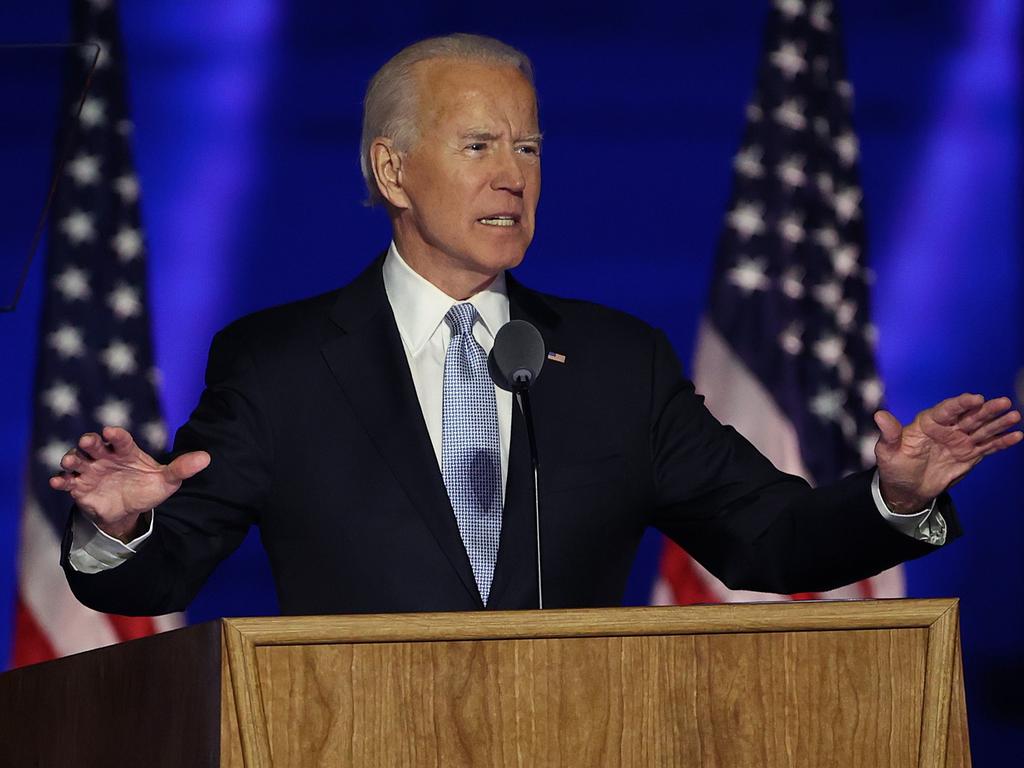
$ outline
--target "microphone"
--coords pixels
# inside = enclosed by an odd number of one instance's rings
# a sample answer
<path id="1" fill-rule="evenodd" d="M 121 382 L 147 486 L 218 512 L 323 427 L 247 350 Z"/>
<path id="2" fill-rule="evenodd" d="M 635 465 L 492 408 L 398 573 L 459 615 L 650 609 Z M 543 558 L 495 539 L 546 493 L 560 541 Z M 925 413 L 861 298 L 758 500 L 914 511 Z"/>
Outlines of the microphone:
<path id="1" fill-rule="evenodd" d="M 531 323 L 521 320 L 513 320 L 501 327 L 496 334 L 493 346 L 488 358 L 488 371 L 496 386 L 514 394 L 518 400 L 525 418 L 533 472 L 538 589 L 538 608 L 543 609 L 543 583 L 542 572 L 538 474 L 539 462 L 529 394 L 529 390 L 539 376 L 546 357 L 545 344 L 539 331 Z"/>
<path id="2" fill-rule="evenodd" d="M 488 357 L 488 369 L 492 379 L 498 387 L 517 394 L 529 389 L 539 375 L 545 359 L 546 352 L 543 338 L 534 325 L 522 320 L 512 320 L 501 327 L 497 332 L 491 352 Z"/>

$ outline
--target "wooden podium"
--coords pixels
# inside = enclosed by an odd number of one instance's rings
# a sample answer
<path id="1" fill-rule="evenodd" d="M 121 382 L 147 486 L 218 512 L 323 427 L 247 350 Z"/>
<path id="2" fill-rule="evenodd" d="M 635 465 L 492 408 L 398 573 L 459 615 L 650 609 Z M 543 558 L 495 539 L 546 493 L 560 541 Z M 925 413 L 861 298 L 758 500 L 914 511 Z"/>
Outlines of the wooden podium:
<path id="1" fill-rule="evenodd" d="M 312 766 L 720 766 L 955 767 L 970 765 L 955 600 L 896 600 L 641 608 L 221 620 L 0 675 L 0 766 L 135 766 L 293 768 Z"/>

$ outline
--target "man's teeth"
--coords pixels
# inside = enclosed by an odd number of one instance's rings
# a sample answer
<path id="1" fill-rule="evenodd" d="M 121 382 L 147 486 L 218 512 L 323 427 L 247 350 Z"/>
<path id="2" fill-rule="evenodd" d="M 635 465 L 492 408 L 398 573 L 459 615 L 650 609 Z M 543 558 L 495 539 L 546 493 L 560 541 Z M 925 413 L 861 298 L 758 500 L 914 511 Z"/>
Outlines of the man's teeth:
<path id="1" fill-rule="evenodd" d="M 486 225 L 509 227 L 514 226 L 516 222 L 513 217 L 500 216 L 502 217 L 486 218 L 479 219 L 480 222 Z"/>

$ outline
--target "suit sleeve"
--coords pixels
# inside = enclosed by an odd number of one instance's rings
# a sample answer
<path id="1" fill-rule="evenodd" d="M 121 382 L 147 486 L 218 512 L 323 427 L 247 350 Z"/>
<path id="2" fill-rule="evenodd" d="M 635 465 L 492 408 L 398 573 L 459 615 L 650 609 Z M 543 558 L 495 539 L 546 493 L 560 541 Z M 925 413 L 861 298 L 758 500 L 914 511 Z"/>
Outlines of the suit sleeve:
<path id="1" fill-rule="evenodd" d="M 258 520 L 269 489 L 273 442 L 256 364 L 235 327 L 229 327 L 216 336 L 210 350 L 206 374 L 206 388 L 188 422 L 177 432 L 173 450 L 175 456 L 191 450 L 207 450 L 212 457 L 209 467 L 183 483 L 181 489 L 155 510 L 154 531 L 133 557 L 114 569 L 91 574 L 76 572 L 67 561 L 72 529 L 70 521 L 64 539 L 61 562 L 72 590 L 82 603 L 97 610 L 126 615 L 157 615 L 185 609 L 216 566 L 240 545 L 250 526 Z"/>
<path id="2" fill-rule="evenodd" d="M 936 547 L 903 535 L 887 523 L 876 510 L 870 491 L 873 470 L 856 473 L 830 485 L 813 489 L 802 479 L 779 471 L 734 429 L 718 422 L 708 411 L 691 383 L 682 377 L 679 364 L 664 335 L 658 332 L 654 341 L 651 412 L 651 446 L 655 491 L 654 524 L 730 588 L 780 593 L 825 591 L 869 577 L 898 563 L 932 552 Z M 937 505 L 948 524 L 947 543 L 960 534 L 950 497 L 944 493 Z"/>

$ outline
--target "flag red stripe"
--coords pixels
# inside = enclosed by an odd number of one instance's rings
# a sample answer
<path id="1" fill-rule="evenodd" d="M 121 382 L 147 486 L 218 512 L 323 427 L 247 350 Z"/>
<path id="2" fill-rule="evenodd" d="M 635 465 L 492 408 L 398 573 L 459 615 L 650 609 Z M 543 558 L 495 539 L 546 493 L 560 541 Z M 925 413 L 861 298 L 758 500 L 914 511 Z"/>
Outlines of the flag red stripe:
<path id="1" fill-rule="evenodd" d="M 116 634 L 121 642 L 135 639 L 155 634 L 157 630 L 151 617 L 133 617 L 114 615 L 108 615 L 107 617 L 113 627 Z"/>
<path id="2" fill-rule="evenodd" d="M 686 605 L 719 602 L 695 571 L 692 559 L 678 545 L 666 538 L 660 564 L 660 575 L 671 588 L 675 604 Z"/>
<path id="3" fill-rule="evenodd" d="M 18 667 L 50 660 L 55 658 L 56 654 L 47 637 L 36 621 L 34 615 L 27 609 L 19 593 L 16 599 L 16 605 L 12 659 L 11 666 Z"/>

